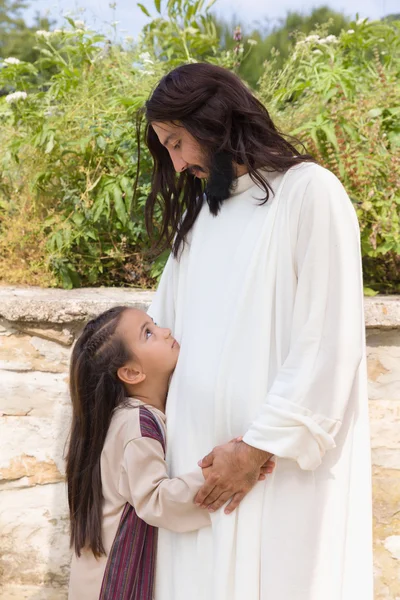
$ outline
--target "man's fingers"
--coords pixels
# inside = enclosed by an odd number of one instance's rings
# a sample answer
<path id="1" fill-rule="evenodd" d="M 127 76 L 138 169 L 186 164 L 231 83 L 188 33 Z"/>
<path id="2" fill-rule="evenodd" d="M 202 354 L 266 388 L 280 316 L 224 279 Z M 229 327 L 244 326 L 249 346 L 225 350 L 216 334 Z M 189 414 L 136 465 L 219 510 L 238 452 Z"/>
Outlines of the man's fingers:
<path id="1" fill-rule="evenodd" d="M 213 478 L 211 474 L 204 484 L 200 489 L 196 495 L 194 499 L 194 503 L 199 506 L 203 504 L 205 499 L 209 496 L 210 492 L 211 494 L 215 488 L 215 482 Z"/>
<path id="2" fill-rule="evenodd" d="M 208 506 L 208 511 L 210 512 L 214 512 L 220 508 L 229 500 L 231 496 L 231 492 L 226 492 L 222 494 L 221 494 L 218 499 Z"/>
<path id="3" fill-rule="evenodd" d="M 268 474 L 273 472 L 274 470 L 274 465 L 272 464 L 267 464 L 267 466 L 265 466 L 261 467 L 260 472 L 264 474 Z"/>
<path id="4" fill-rule="evenodd" d="M 212 451 L 202 459 L 198 461 L 198 465 L 202 468 L 206 468 L 212 466 L 214 459 L 214 451 Z"/>
<path id="5" fill-rule="evenodd" d="M 229 514 L 235 510 L 243 499 L 245 497 L 246 493 L 240 492 L 241 493 L 236 493 L 232 498 L 225 510 L 225 514 Z"/>
<path id="6" fill-rule="evenodd" d="M 210 508 L 211 505 L 219 499 L 221 495 L 227 495 L 227 496 L 226 500 L 230 498 L 231 497 L 233 493 L 232 489 L 228 489 L 228 490 L 224 487 L 217 485 L 219 486 L 215 486 L 211 493 L 204 499 L 202 504 L 202 508 Z"/>

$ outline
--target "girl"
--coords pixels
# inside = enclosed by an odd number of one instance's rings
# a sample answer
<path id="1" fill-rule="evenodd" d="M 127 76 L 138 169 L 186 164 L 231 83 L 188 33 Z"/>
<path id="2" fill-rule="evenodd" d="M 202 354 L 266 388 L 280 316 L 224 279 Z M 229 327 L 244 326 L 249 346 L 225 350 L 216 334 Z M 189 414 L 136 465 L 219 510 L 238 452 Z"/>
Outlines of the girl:
<path id="1" fill-rule="evenodd" d="M 169 479 L 165 459 L 165 405 L 169 382 L 179 356 L 179 345 L 168 330 L 158 327 L 145 312 L 127 307 L 115 307 L 105 312 L 86 325 L 72 352 L 70 371 L 70 392 L 73 409 L 72 425 L 66 469 L 71 527 L 71 545 L 74 551 L 71 568 L 69 600 L 152 600 L 157 526 L 181 532 L 191 531 L 210 525 L 210 514 L 194 505 L 193 498 L 205 480 L 201 468 L 183 476 Z M 261 480 L 273 467 L 269 463 L 260 473 Z"/>

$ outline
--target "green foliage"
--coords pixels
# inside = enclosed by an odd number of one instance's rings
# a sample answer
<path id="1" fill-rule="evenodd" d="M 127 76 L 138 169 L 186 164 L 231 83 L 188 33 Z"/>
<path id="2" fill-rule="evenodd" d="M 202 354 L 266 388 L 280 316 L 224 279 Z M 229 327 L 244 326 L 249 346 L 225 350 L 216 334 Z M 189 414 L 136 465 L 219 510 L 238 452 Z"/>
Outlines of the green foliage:
<path id="1" fill-rule="evenodd" d="M 168 20 L 159 16 L 146 28 L 140 46 L 125 49 L 110 44 L 104 37 L 86 29 L 82 23 L 69 19 L 65 30 L 39 31 L 35 39 L 41 56 L 33 63 L 6 60 L 0 70 L 0 86 L 18 91 L 0 101 L 0 142 L 7 150 L 0 162 L 0 246 L 13 248 L 6 271 L 10 272 L 15 255 L 25 259 L 18 243 L 20 222 L 13 220 L 19 201 L 29 221 L 41 224 L 40 238 L 47 240 L 36 261 L 39 270 L 54 274 L 57 282 L 67 288 L 85 285 L 129 284 L 150 287 L 159 276 L 167 258 L 165 254 L 153 261 L 147 253 L 149 247 L 144 224 L 144 204 L 149 191 L 152 164 L 138 131 L 138 113 L 159 78 L 174 65 L 199 58 L 216 43 L 212 22 L 203 8 L 203 2 L 187 0 L 183 3 L 167 5 Z M 26 243 L 32 243 L 33 236 L 28 236 Z M 0 271 L 0 277 L 7 277 L 6 273 Z M 155 0 L 156 11 L 161 5 Z M 43 73 L 49 78 L 43 82 Z M 42 86 L 37 87 L 41 76 Z"/>
<path id="2" fill-rule="evenodd" d="M 320 7 L 315 9 L 308 15 L 297 12 L 289 12 L 285 19 L 279 20 L 277 24 L 272 27 L 267 20 L 263 27 L 243 32 L 243 42 L 246 47 L 249 43 L 254 47 L 244 56 L 239 69 L 239 75 L 255 89 L 263 72 L 263 63 L 273 55 L 275 59 L 275 68 L 280 69 L 293 50 L 297 36 L 300 32 L 306 35 L 314 31 L 317 26 L 322 26 L 326 35 L 339 35 L 342 30 L 348 28 L 349 20 L 342 14 L 327 7 Z M 236 45 L 232 35 L 233 25 L 216 19 L 217 28 L 221 41 L 222 47 L 228 50 L 233 50 Z"/>
<path id="3" fill-rule="evenodd" d="M 264 54 L 237 28 L 229 35 L 234 38 L 231 47 L 219 50 L 219 34 L 203 0 L 154 0 L 154 17 L 144 29 L 139 44 L 131 47 L 114 46 L 102 36 L 69 19 L 65 29 L 48 32 L 45 27 L 35 36 L 36 58 L 31 62 L 5 56 L 0 68 L 0 88 L 9 95 L 0 98 L 0 268 L 0 280 L 16 283 L 71 287 L 87 285 L 115 285 L 152 286 L 159 277 L 168 255 L 152 259 L 144 224 L 144 206 L 150 187 L 152 162 L 143 142 L 140 113 L 145 101 L 160 77 L 178 64 L 205 59 L 240 73 L 253 54 L 262 68 L 259 95 L 282 129 L 303 139 L 316 158 L 340 177 L 354 202 L 360 222 L 366 286 L 373 292 L 400 292 L 399 272 L 400 262 L 400 99 L 399 22 L 393 21 L 352 23 L 336 37 L 326 25 L 310 36 L 308 24 L 291 16 L 286 22 L 287 32 L 296 26 L 300 31 L 292 36 L 293 51 L 282 65 L 282 52 L 269 51 L 269 61 L 262 63 Z"/>
<path id="4" fill-rule="evenodd" d="M 28 4 L 22 0 L 0 0 L 0 57 L 4 58 L 12 56 L 24 61 L 32 62 L 38 58 L 39 52 L 35 47 L 35 30 L 48 30 L 55 24 L 47 18 L 42 18 L 37 15 L 33 27 L 28 27 L 23 18 L 23 10 L 27 8 Z"/>
<path id="5" fill-rule="evenodd" d="M 260 96 L 282 128 L 303 140 L 319 162 L 338 175 L 354 203 L 360 223 L 362 248 L 366 268 L 365 273 L 366 285 L 378 291 L 400 292 L 400 277 L 394 268 L 392 277 L 387 270 L 383 281 L 376 277 L 374 266 L 382 263 L 381 256 L 385 255 L 387 261 L 393 262 L 400 253 L 400 39 L 399 22 L 371 22 L 361 20 L 350 24 L 350 29 L 342 32 L 338 38 L 330 36 L 322 38 L 317 34 L 299 37 L 293 54 L 278 73 L 272 63 L 266 63 L 260 86 Z"/>
<path id="6" fill-rule="evenodd" d="M 170 69 L 184 62 L 191 62 L 202 59 L 216 53 L 219 41 L 214 21 L 209 11 L 216 0 L 212 0 L 205 6 L 205 0 L 167 0 L 165 8 L 165 17 L 161 13 L 161 7 L 160 0 L 155 0 L 156 17 L 145 27 L 142 33 L 142 47 L 155 55 L 161 61 L 168 62 Z M 147 16 L 151 16 L 149 12 L 142 4 L 137 4 Z"/>

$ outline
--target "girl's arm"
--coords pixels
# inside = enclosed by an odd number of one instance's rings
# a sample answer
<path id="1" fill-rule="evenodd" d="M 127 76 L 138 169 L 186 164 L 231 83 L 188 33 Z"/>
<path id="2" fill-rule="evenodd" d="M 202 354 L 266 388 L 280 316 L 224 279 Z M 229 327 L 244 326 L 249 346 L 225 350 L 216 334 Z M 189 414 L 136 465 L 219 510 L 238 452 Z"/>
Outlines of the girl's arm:
<path id="1" fill-rule="evenodd" d="M 167 529 L 177 532 L 187 532 L 197 530 L 211 524 L 210 516 L 208 512 L 195 506 L 193 502 L 194 497 L 204 482 L 204 478 L 200 468 L 192 473 L 169 479 L 167 471 L 167 467 L 164 456 L 164 451 L 159 441 L 149 437 L 141 437 L 128 442 L 125 448 L 123 463 L 119 486 L 119 492 L 134 508 L 138 516 L 150 525 Z"/>

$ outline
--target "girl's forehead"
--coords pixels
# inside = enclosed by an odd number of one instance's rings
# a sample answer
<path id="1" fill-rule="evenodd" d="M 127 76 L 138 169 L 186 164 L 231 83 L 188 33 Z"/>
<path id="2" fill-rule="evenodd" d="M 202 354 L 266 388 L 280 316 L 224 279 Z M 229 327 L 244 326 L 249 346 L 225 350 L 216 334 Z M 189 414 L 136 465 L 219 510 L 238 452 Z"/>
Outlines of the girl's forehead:
<path id="1" fill-rule="evenodd" d="M 134 330 L 139 330 L 147 322 L 152 323 L 152 320 L 146 312 L 139 309 L 133 308 L 129 308 L 124 311 L 122 316 L 118 327 L 122 333 Z"/>

